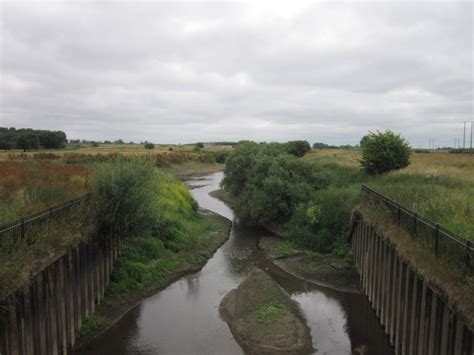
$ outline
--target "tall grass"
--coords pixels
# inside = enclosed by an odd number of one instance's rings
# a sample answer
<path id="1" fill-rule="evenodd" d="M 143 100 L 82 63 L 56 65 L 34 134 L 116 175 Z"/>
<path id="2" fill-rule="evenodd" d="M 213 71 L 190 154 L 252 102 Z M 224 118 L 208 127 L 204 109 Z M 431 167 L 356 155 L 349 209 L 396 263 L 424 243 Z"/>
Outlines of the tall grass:
<path id="1" fill-rule="evenodd" d="M 85 193 L 89 187 L 89 176 L 92 169 L 80 166 L 67 166 L 56 161 L 34 160 L 36 161 L 0 161 L 0 171 L 2 172 L 0 176 L 0 225 L 12 222 L 25 215 L 32 214 L 43 210 L 81 195 Z"/>
<path id="2" fill-rule="evenodd" d="M 442 153 L 438 152 L 429 154 L 417 153 L 412 154 L 412 164 L 405 169 L 374 177 L 368 177 L 361 174 L 357 161 L 361 154 L 355 150 L 348 151 L 340 150 L 322 150 L 313 152 L 307 159 L 312 159 L 329 171 L 336 186 L 355 184 L 359 186 L 363 183 L 384 194 L 404 206 L 458 234 L 465 239 L 474 241 L 474 157 L 467 155 Z"/>

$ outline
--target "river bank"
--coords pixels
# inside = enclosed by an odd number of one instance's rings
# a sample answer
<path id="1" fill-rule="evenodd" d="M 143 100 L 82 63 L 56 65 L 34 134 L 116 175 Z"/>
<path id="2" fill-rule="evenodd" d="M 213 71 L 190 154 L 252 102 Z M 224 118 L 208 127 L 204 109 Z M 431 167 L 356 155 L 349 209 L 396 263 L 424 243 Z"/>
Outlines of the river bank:
<path id="1" fill-rule="evenodd" d="M 73 353 L 88 353 L 88 344 L 95 338 L 113 326 L 126 314 L 144 300 L 162 290 L 183 276 L 201 270 L 207 262 L 229 237 L 229 233 L 232 225 L 231 221 L 226 218 L 207 210 L 200 210 L 199 214 L 202 219 L 210 226 L 209 231 L 210 243 L 202 246 L 196 250 L 187 250 L 178 253 L 179 265 L 174 270 L 167 274 L 154 280 L 149 286 L 131 291 L 120 295 L 108 295 L 106 290 L 106 297 L 101 304 L 97 306 L 95 314 L 91 316 L 92 321 L 96 325 L 91 327 L 89 333 L 79 338 L 74 346 Z"/>
<path id="2" fill-rule="evenodd" d="M 262 226 L 275 235 L 273 236 L 264 236 L 259 239 L 258 248 L 262 250 L 265 257 L 279 267 L 288 273 L 296 277 L 311 283 L 335 289 L 340 291 L 354 293 L 361 293 L 359 286 L 359 277 L 353 263 L 351 255 L 339 256 L 315 253 L 310 251 L 296 248 L 286 240 L 286 234 L 283 227 L 275 224 Z M 221 200 L 231 207 L 235 204 L 231 196 L 224 189 L 220 189 L 210 192 L 210 195 Z"/>
<path id="3" fill-rule="evenodd" d="M 224 164 L 201 162 L 192 161 L 188 162 L 184 162 L 179 164 L 174 164 L 167 166 L 161 168 L 174 176 L 178 179 L 183 180 L 189 179 L 191 177 L 208 175 L 214 173 L 219 172 L 224 170 Z"/>
<path id="4" fill-rule="evenodd" d="M 353 264 L 351 255 L 341 256 L 328 255 L 296 249 L 289 243 L 281 237 L 271 236 L 265 236 L 260 238 L 258 246 L 263 252 L 266 258 L 270 260 L 276 265 L 291 275 L 311 283 L 344 292 L 360 294 L 359 281 L 359 276 Z"/>

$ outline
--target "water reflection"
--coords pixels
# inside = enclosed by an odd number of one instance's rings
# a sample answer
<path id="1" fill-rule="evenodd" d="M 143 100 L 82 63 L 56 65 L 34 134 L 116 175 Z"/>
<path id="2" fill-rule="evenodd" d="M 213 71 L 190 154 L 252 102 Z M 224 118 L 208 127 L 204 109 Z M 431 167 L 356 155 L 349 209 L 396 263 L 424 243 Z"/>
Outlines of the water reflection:
<path id="1" fill-rule="evenodd" d="M 201 271 L 184 277 L 171 285 L 163 291 L 148 299 L 129 313 L 112 328 L 96 339 L 84 353 L 95 354 L 232 354 L 242 354 L 242 350 L 234 340 L 225 322 L 221 320 L 218 314 L 218 305 L 226 293 L 237 286 L 255 264 L 264 269 L 298 302 L 312 332 L 314 347 L 319 353 L 342 354 L 349 354 L 357 348 L 366 348 L 370 354 L 391 354 L 392 350 L 385 335 L 364 296 L 343 293 L 311 284 L 293 277 L 263 258 L 257 247 L 258 237 L 269 233 L 261 229 L 248 226 L 235 219 L 229 240 L 218 250 Z M 232 210 L 222 202 L 209 196 L 209 192 L 218 189 L 223 173 L 217 173 L 206 177 L 190 181 L 188 185 L 196 187 L 190 191 L 202 208 L 214 211 L 233 220 Z"/>

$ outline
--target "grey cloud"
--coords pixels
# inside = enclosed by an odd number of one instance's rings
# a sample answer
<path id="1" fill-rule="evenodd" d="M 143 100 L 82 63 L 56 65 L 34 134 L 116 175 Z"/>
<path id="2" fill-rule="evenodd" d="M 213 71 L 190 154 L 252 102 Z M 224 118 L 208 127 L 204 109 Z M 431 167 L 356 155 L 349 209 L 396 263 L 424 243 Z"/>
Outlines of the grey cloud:
<path id="1" fill-rule="evenodd" d="M 283 140 L 300 138 L 331 143 L 356 143 L 368 130 L 393 129 L 408 137 L 414 146 L 427 145 L 428 138 L 437 137 L 439 144 L 449 144 L 463 132 L 459 121 L 473 119 L 473 4 L 469 2 L 451 3 L 430 2 L 410 3 L 319 3 L 298 8 L 296 3 L 282 8 L 277 3 L 262 7 L 248 3 L 142 3 L 88 2 L 14 3 L 2 2 L 1 6 L 0 63 L 0 125 L 7 126 L 64 129 L 71 138 L 142 140 L 161 142 L 186 142 L 230 139 Z"/>

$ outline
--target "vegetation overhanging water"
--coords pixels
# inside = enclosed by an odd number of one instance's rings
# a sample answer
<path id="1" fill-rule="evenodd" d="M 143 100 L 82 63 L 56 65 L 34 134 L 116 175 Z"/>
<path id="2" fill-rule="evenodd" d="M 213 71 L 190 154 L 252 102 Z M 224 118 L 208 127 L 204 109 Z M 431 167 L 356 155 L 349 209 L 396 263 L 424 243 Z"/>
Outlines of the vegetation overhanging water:
<path id="1" fill-rule="evenodd" d="M 318 352 L 325 353 L 349 354 L 358 349 L 367 353 L 379 353 L 390 354 L 392 350 L 386 337 L 365 296 L 344 293 L 315 285 L 293 277 L 266 260 L 257 246 L 259 237 L 269 234 L 261 228 L 246 225 L 237 219 L 230 208 L 220 201 L 210 196 L 209 192 L 218 189 L 223 173 L 217 173 L 208 176 L 194 179 L 189 182 L 189 186 L 198 186 L 192 190 L 193 196 L 201 207 L 218 213 L 234 221 L 229 240 L 218 250 L 201 271 L 182 278 L 163 291 L 148 299 L 130 312 L 116 325 L 94 340 L 88 348 L 87 353 L 96 354 L 239 354 L 243 352 L 233 338 L 225 322 L 219 317 L 217 309 L 220 301 L 229 290 L 236 287 L 254 266 L 264 269 L 299 303 L 310 328 L 314 347 Z"/>

